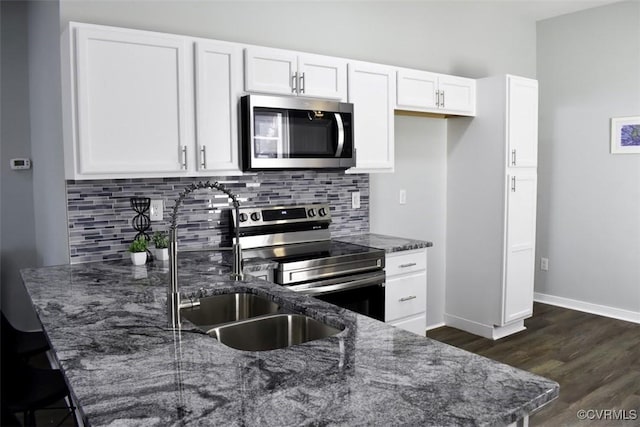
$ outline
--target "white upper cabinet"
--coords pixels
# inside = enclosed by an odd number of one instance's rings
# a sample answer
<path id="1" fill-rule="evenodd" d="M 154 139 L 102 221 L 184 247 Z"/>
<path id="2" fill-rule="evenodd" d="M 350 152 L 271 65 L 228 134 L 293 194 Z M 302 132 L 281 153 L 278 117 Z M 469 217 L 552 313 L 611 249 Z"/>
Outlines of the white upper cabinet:
<path id="1" fill-rule="evenodd" d="M 397 108 L 402 110 L 428 112 L 453 115 L 474 116 L 476 109 L 476 85 L 475 80 L 466 78 L 408 69 L 399 69 L 397 73 Z"/>
<path id="2" fill-rule="evenodd" d="M 507 129 L 506 129 L 509 153 L 508 167 L 537 167 L 538 132 L 538 84 L 536 80 L 513 76 L 507 76 Z"/>
<path id="3" fill-rule="evenodd" d="M 238 107 L 238 95 L 241 91 L 242 59 L 242 47 L 232 44 L 204 41 L 197 41 L 195 45 L 195 71 L 196 115 L 197 123 L 196 132 L 197 153 L 196 170 L 202 174 L 213 174 L 240 173 L 238 151 Z"/>
<path id="4" fill-rule="evenodd" d="M 394 116 L 395 94 L 395 72 L 393 68 L 381 65 L 361 62 L 350 62 L 348 69 L 348 101 L 354 105 L 354 143 L 356 150 L 356 167 L 347 171 L 354 173 L 383 172 L 394 172 Z"/>
<path id="5" fill-rule="evenodd" d="M 256 92 L 276 94 L 315 97 L 346 101 L 347 89 L 347 62 L 343 59 L 311 54 L 304 54 L 280 49 L 253 47 L 247 47 L 245 51 L 245 90 L 249 92 Z"/>
<path id="6" fill-rule="evenodd" d="M 93 179 L 240 174 L 238 151 L 238 100 L 242 90 L 242 46 L 231 43 L 210 41 L 174 35 L 93 25 L 72 23 L 65 34 L 62 45 L 65 159 L 66 179 Z"/>
<path id="7" fill-rule="evenodd" d="M 75 60 L 71 65 L 75 78 L 75 102 L 73 106 L 76 132 L 72 164 L 67 166 L 73 170 L 68 178 L 93 175 L 109 177 L 114 174 L 141 175 L 179 172 L 184 169 L 184 150 L 191 142 L 189 124 L 191 120 L 189 106 L 192 100 L 185 83 L 188 77 L 186 40 L 182 37 L 125 30 L 81 27 L 75 29 L 75 49 L 72 53 Z"/>

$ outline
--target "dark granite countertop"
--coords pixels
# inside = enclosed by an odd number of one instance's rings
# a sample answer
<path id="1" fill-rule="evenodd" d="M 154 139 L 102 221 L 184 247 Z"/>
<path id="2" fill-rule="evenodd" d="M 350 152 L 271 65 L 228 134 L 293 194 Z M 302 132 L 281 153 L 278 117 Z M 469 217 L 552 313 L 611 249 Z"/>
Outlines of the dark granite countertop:
<path id="1" fill-rule="evenodd" d="M 335 336 L 273 351 L 245 352 L 229 348 L 185 323 L 180 331 L 167 330 L 166 301 L 167 264 L 151 263 L 139 268 L 122 261 L 66 265 L 22 270 L 22 277 L 59 363 L 87 420 L 93 426 L 134 425 L 155 426 L 190 425 L 261 426 L 286 425 L 506 425 L 519 419 L 558 396 L 559 384 L 544 378 L 391 326 L 249 276 L 244 282 L 228 281 L 228 267 L 218 259 L 189 254 L 181 257 L 179 275 L 183 298 L 192 297 L 199 292 L 207 295 L 241 290 L 263 295 L 291 309 L 345 330 Z"/>
<path id="2" fill-rule="evenodd" d="M 433 246 L 433 242 L 398 237 L 371 233 L 364 233 L 360 234 L 336 237 L 333 239 L 335 240 L 381 249 L 388 253 L 404 251 L 431 247 Z"/>

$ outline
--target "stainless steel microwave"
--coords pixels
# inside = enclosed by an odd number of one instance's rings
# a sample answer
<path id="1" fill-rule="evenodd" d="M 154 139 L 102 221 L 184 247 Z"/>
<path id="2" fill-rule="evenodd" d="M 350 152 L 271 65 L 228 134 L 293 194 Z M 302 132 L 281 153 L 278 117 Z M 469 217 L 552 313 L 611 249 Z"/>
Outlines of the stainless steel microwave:
<path id="1" fill-rule="evenodd" d="M 353 104 L 309 98 L 253 95 L 246 95 L 241 98 L 241 114 L 243 171 L 306 169 L 344 169 L 355 166 L 355 151 L 353 141 Z"/>

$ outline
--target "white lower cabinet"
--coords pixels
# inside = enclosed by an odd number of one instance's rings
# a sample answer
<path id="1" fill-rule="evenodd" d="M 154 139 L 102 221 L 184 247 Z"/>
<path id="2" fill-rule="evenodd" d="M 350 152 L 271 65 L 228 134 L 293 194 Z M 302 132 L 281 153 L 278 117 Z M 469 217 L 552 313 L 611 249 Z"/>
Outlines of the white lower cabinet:
<path id="1" fill-rule="evenodd" d="M 426 249 L 406 251 L 387 254 L 386 259 L 385 310 L 385 321 L 392 325 L 423 336 L 426 330 L 426 295 L 427 287 L 426 264 L 427 260 Z"/>

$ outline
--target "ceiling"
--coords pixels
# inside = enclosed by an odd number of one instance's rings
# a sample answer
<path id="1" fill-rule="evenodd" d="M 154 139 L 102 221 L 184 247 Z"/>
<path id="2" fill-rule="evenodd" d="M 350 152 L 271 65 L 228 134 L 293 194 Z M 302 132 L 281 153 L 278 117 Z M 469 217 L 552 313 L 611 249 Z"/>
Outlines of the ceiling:
<path id="1" fill-rule="evenodd" d="M 536 21 L 550 18 L 608 4 L 619 2 L 620 0 L 497 0 L 500 2 L 512 4 L 517 4 L 522 14 L 528 18 Z M 487 0 L 473 0 L 479 2 Z"/>

